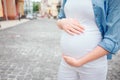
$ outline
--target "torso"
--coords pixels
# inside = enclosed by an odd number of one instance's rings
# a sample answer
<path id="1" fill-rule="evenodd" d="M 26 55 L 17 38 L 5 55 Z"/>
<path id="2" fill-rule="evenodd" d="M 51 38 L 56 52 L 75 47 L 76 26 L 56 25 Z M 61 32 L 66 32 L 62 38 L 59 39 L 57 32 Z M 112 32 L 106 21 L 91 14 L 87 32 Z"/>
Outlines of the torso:
<path id="1" fill-rule="evenodd" d="M 95 20 L 92 4 L 92 0 L 81 0 L 83 1 L 79 0 L 78 1 L 72 0 L 67 0 L 67 1 L 64 8 L 65 14 L 67 19 L 68 18 L 72 18 L 76 19 L 81 23 L 79 24 L 85 28 L 85 29 L 84 33 L 80 34 L 81 35 L 76 35 L 72 36 L 67 33 L 63 31 L 61 39 L 61 49 L 64 54 L 67 55 L 77 58 L 79 58 L 95 48 L 97 45 L 101 40 L 101 34 L 95 22 Z"/>

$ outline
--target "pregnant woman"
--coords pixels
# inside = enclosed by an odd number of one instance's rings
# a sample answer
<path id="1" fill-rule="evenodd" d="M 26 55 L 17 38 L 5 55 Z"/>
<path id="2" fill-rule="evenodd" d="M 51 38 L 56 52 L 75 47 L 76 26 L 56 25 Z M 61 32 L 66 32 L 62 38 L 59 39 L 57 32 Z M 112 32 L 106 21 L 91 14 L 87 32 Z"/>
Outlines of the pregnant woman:
<path id="1" fill-rule="evenodd" d="M 120 48 L 120 35 L 119 37 L 120 31 L 120 7 L 119 5 L 120 1 L 118 0 L 62 0 L 62 4 L 61 9 L 59 15 L 59 19 L 57 22 L 58 27 L 63 30 L 62 33 L 60 44 L 61 46 L 61 50 L 63 54 L 62 59 L 59 70 L 58 76 L 58 80 L 106 80 L 107 72 L 107 58 L 111 59 L 111 55 L 117 52 Z"/>

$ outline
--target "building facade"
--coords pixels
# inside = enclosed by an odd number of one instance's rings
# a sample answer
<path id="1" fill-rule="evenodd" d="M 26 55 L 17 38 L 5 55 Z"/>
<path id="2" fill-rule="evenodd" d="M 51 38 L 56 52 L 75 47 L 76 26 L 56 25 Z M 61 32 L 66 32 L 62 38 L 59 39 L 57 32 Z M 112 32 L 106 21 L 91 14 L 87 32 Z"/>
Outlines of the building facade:
<path id="1" fill-rule="evenodd" d="M 24 6 L 25 14 L 27 15 L 28 14 L 32 14 L 33 12 L 33 4 L 32 0 L 24 0 Z"/>
<path id="2" fill-rule="evenodd" d="M 11 19 L 17 19 L 19 17 L 24 15 L 24 0 L 0 0 L 0 16 L 4 19 L 6 20 Z"/>
<path id="3" fill-rule="evenodd" d="M 0 1 L 0 18 L 2 18 L 3 16 L 3 9 L 1 0 Z M 0 20 L 1 20 L 2 19 L 0 19 Z"/>
<path id="4" fill-rule="evenodd" d="M 47 17 L 45 16 L 49 17 L 53 17 L 56 18 L 58 14 L 58 10 L 57 6 L 58 6 L 60 0 L 41 0 L 41 4 L 40 2 L 41 6 L 40 13 L 42 17 Z"/>

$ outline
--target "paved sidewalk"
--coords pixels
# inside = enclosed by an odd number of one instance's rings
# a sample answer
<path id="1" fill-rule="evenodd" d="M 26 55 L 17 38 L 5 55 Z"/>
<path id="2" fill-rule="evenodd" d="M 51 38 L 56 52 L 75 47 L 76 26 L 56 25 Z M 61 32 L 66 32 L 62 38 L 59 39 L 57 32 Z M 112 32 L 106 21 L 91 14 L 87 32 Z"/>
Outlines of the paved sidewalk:
<path id="1" fill-rule="evenodd" d="M 61 58 L 61 53 L 59 43 L 61 34 L 60 34 L 61 32 L 57 27 L 55 24 L 55 20 L 41 19 L 39 20 L 32 20 L 16 26 L 2 30 L 0 30 L 0 80 L 57 80 L 57 73 Z M 109 65 L 108 78 L 107 80 L 120 80 L 120 53 L 117 54 L 117 55 L 113 57 L 113 60 L 109 61 Z"/>
<path id="2" fill-rule="evenodd" d="M 3 29 L 4 29 L 15 26 L 22 23 L 29 21 L 29 19 L 21 19 L 20 21 L 18 20 L 12 20 L 4 21 L 0 21 L 1 26 L 0 30 Z"/>

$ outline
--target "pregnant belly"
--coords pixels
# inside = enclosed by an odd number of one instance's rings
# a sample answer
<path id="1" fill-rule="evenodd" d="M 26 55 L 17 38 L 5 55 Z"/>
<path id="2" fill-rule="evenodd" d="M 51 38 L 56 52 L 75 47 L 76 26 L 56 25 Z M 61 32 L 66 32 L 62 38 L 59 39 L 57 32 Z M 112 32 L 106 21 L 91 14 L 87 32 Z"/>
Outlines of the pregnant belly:
<path id="1" fill-rule="evenodd" d="M 79 35 L 76 35 L 72 36 L 68 34 L 65 32 L 63 32 L 60 43 L 62 53 L 64 53 L 64 54 L 75 58 L 79 58 L 83 56 L 95 48 L 101 40 L 101 37 L 100 32 L 96 31 L 91 32 L 87 31 L 89 32 L 85 32 Z"/>

